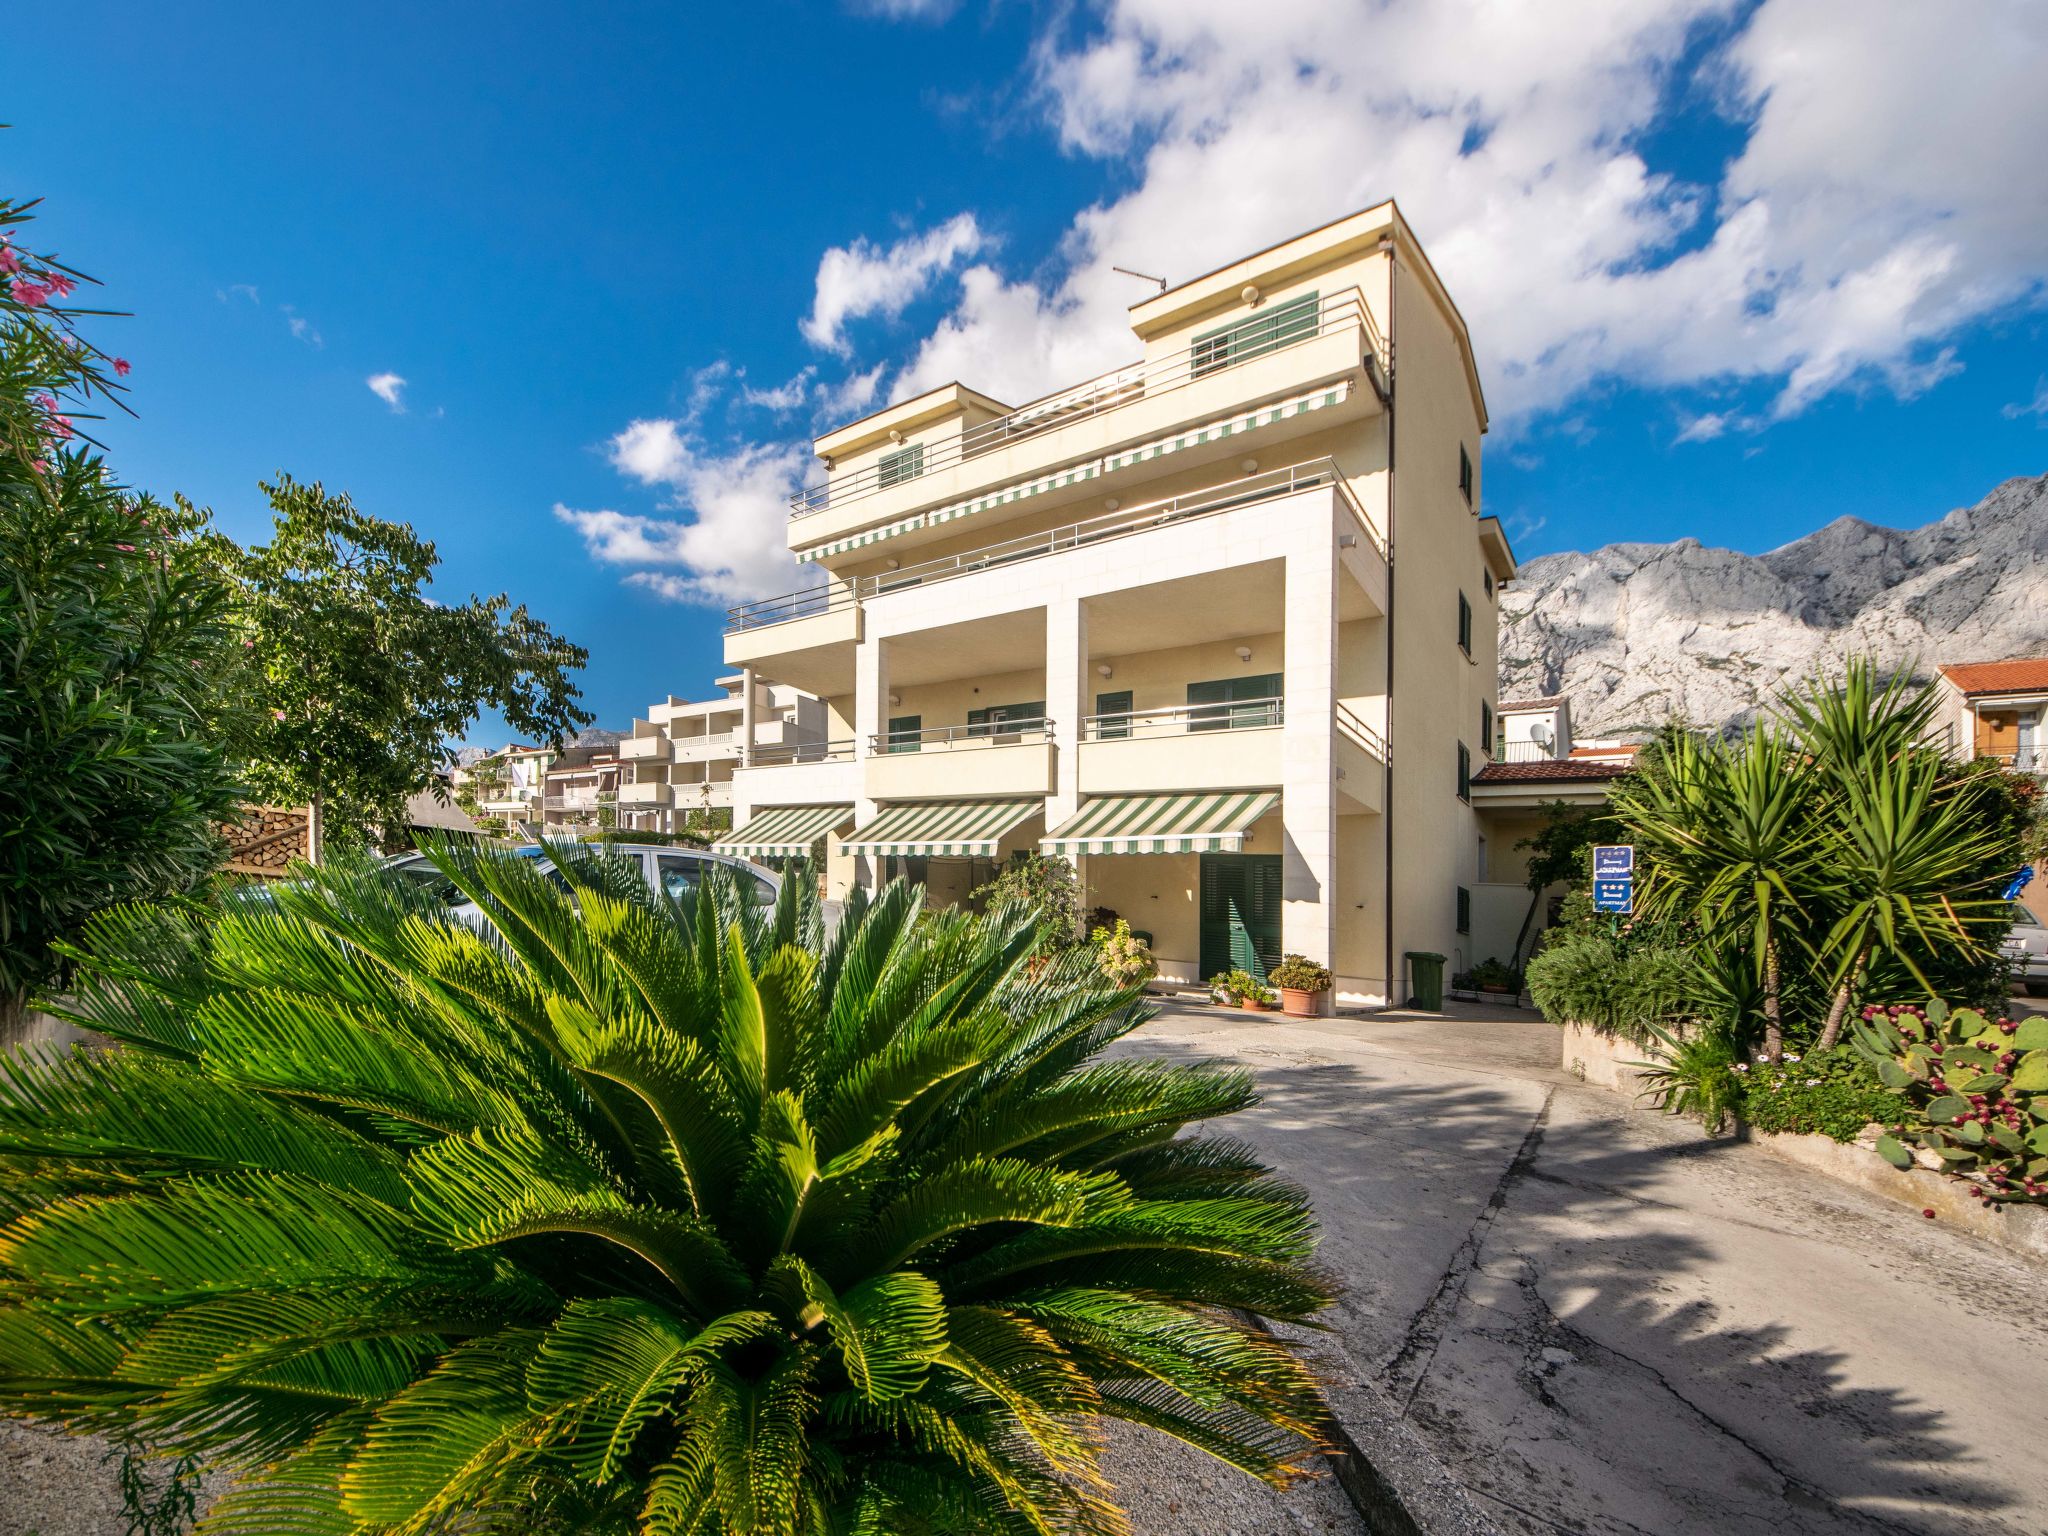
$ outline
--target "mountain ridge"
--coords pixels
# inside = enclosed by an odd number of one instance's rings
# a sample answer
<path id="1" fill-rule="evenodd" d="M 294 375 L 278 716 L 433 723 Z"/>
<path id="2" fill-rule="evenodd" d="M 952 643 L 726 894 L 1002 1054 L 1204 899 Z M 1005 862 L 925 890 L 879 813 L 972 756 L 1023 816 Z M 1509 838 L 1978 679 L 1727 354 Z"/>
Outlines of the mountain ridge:
<path id="1" fill-rule="evenodd" d="M 1923 677 L 1941 663 L 2048 654 L 2048 474 L 2007 478 L 1978 502 L 1914 529 L 1887 528 L 1847 514 L 1759 556 L 1708 545 L 1691 535 L 1668 543 L 1619 542 L 1588 552 L 1563 552 L 1531 558 L 1500 595 L 1501 697 L 1567 695 L 1580 735 L 1651 730 L 1675 717 L 1711 727 L 1749 716 L 1787 682 L 1869 652 L 1888 668 L 1910 666 Z"/>

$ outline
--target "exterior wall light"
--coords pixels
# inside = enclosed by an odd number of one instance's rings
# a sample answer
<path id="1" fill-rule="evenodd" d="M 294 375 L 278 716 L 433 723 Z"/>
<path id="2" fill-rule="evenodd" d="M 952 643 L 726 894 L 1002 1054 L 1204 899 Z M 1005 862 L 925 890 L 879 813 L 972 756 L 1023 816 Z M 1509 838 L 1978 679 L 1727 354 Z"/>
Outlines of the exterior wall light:
<path id="1" fill-rule="evenodd" d="M 1111 665 L 1107 663 L 1103 663 L 1097 665 L 1096 670 L 1099 676 L 1105 679 L 1110 679 L 1113 675 L 1113 669 Z"/>
<path id="2" fill-rule="evenodd" d="M 1239 646 L 1235 653 L 1240 662 L 1248 662 L 1252 659 L 1253 651 L 1249 646 Z"/>

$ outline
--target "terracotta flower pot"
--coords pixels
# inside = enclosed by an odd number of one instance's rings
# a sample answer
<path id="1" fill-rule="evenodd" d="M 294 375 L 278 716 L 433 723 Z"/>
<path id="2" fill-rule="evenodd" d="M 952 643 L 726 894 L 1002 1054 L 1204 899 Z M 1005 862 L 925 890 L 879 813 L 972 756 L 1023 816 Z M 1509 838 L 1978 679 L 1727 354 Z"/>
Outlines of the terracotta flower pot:
<path id="1" fill-rule="evenodd" d="M 1288 1016 L 1309 1017 L 1320 1017 L 1322 992 L 1294 988 L 1280 987 L 1280 993 L 1282 1009 Z"/>
<path id="2" fill-rule="evenodd" d="M 1275 1005 L 1250 999 L 1240 999 L 1238 1006 L 1245 1011 L 1254 1011 L 1258 1012 L 1273 1011 Z"/>

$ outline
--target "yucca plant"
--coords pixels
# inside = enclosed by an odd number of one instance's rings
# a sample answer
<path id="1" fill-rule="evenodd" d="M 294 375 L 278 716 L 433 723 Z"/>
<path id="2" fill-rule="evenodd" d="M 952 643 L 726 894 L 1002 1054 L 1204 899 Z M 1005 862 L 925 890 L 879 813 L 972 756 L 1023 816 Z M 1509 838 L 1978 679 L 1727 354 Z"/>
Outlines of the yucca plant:
<path id="1" fill-rule="evenodd" d="M 1306 1201 L 1240 1144 L 1183 1129 L 1252 1102 L 1248 1075 L 1217 1065 L 1100 1058 L 1146 1015 L 1081 952 L 1027 972 L 1034 913 L 925 914 L 913 886 L 851 900 L 829 940 L 803 878 L 762 911 L 717 882 L 686 907 L 649 894 L 623 865 L 562 853 L 567 890 L 519 859 L 437 847 L 435 860 L 489 917 L 477 932 L 362 867 L 331 868 L 220 915 L 172 905 L 116 909 L 90 930 L 69 1015 L 124 1047 L 0 1061 L 0 1405 L 209 1461 L 236 1479 L 199 1527 L 207 1536 L 487 1531 L 775 1533 L 1112 1532 L 1127 1528 L 1097 1462 L 1105 1420 L 1159 1430 L 1264 1479 L 1284 1481 L 1316 1443 L 1323 1408 L 1310 1372 L 1252 1317 L 1304 1320 L 1331 1297 L 1307 1261 L 1316 1236 Z"/>

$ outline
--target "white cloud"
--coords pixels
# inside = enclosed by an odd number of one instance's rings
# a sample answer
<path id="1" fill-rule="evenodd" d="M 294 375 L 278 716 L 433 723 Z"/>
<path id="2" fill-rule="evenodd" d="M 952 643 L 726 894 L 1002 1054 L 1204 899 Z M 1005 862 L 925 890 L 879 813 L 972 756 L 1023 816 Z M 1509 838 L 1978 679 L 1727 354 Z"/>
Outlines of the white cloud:
<path id="1" fill-rule="evenodd" d="M 810 397 L 817 373 L 815 366 L 807 366 L 782 384 L 768 389 L 759 389 L 742 385 L 741 398 L 745 404 L 780 414 L 787 414 L 800 408 Z"/>
<path id="2" fill-rule="evenodd" d="M 324 347 L 324 341 L 318 330 L 304 317 L 296 312 L 294 306 L 287 304 L 279 306 L 286 319 L 287 325 L 293 338 L 316 349 Z"/>
<path id="3" fill-rule="evenodd" d="M 958 7 L 958 0 L 849 0 L 849 8 L 857 14 L 893 21 L 939 22 L 949 18 Z"/>
<path id="4" fill-rule="evenodd" d="M 1704 442 L 1721 437 L 1729 428 L 1731 421 L 1729 414 L 1720 412 L 1705 412 L 1684 421 L 1674 440 L 1677 443 Z"/>
<path id="5" fill-rule="evenodd" d="M 2029 415 L 2036 417 L 2038 425 L 2048 426 L 2048 376 L 2042 376 L 2037 382 L 2035 393 L 2031 401 L 2024 403 L 2015 402 L 2005 405 L 2000 413 L 2006 420 L 2016 420 Z"/>
<path id="6" fill-rule="evenodd" d="M 816 346 L 843 354 L 850 350 L 843 331 L 847 322 L 876 314 L 893 318 L 955 264 L 982 251 L 990 244 L 972 213 L 962 213 L 922 234 L 907 236 L 884 248 L 862 237 L 847 246 L 828 249 L 818 265 L 812 313 L 799 324 L 802 334 Z"/>
<path id="7" fill-rule="evenodd" d="M 801 445 L 745 445 L 727 452 L 708 450 L 696 440 L 690 419 L 656 418 L 636 420 L 611 440 L 607 453 L 614 467 L 629 478 L 669 492 L 668 507 L 685 515 L 675 518 L 652 517 L 606 509 L 580 510 L 557 504 L 554 515 L 581 534 L 592 557 L 607 564 L 682 569 L 629 572 L 626 580 L 672 600 L 711 603 L 733 602 L 793 590 L 805 584 L 805 573 L 789 554 L 785 536 L 789 498 L 799 487 L 812 459 Z"/>
<path id="8" fill-rule="evenodd" d="M 821 386 L 818 393 L 818 408 L 820 416 L 833 427 L 858 418 L 875 401 L 888 365 L 883 361 L 866 371 L 853 373 L 836 385 Z"/>
<path id="9" fill-rule="evenodd" d="M 216 299 L 222 303 L 227 303 L 231 297 L 244 299 L 252 305 L 261 305 L 259 289 L 254 285 L 243 283 L 233 283 L 222 289 L 216 289 Z"/>
<path id="10" fill-rule="evenodd" d="M 394 372 L 386 371 L 368 377 L 365 381 L 368 388 L 396 414 L 405 414 L 406 408 L 402 395 L 408 381 Z"/>
<path id="11" fill-rule="evenodd" d="M 1561 409 L 1602 379 L 1668 389 L 1717 380 L 1763 386 L 1779 419 L 1838 389 L 1870 383 L 1915 393 L 1954 369 L 1940 344 L 1973 318 L 2041 300 L 2048 273 L 2048 91 L 2048 5 L 1992 0 L 1965 10 L 1896 0 L 1592 0 L 1506 8 L 1485 0 L 1338 6 L 1318 0 L 1107 0 L 1085 28 L 1048 30 L 1035 55 L 1042 100 L 1066 149 L 1132 164 L 1131 188 L 1075 215 L 1049 277 L 1016 279 L 983 265 L 963 273 L 961 298 L 892 384 L 898 399 L 956 375 L 1005 399 L 1024 399 L 1128 359 L 1134 352 L 1124 308 L 1143 293 L 1111 263 L 1183 278 L 1387 196 L 1397 196 L 1471 324 L 1492 409 L 1503 423 Z M 1747 140 L 1708 184 L 1688 185 L 1652 167 L 1640 146 L 1668 122 L 1674 100 L 1717 103 L 1747 128 Z M 1703 34 L 1712 45 L 1698 78 L 1676 74 Z"/>

